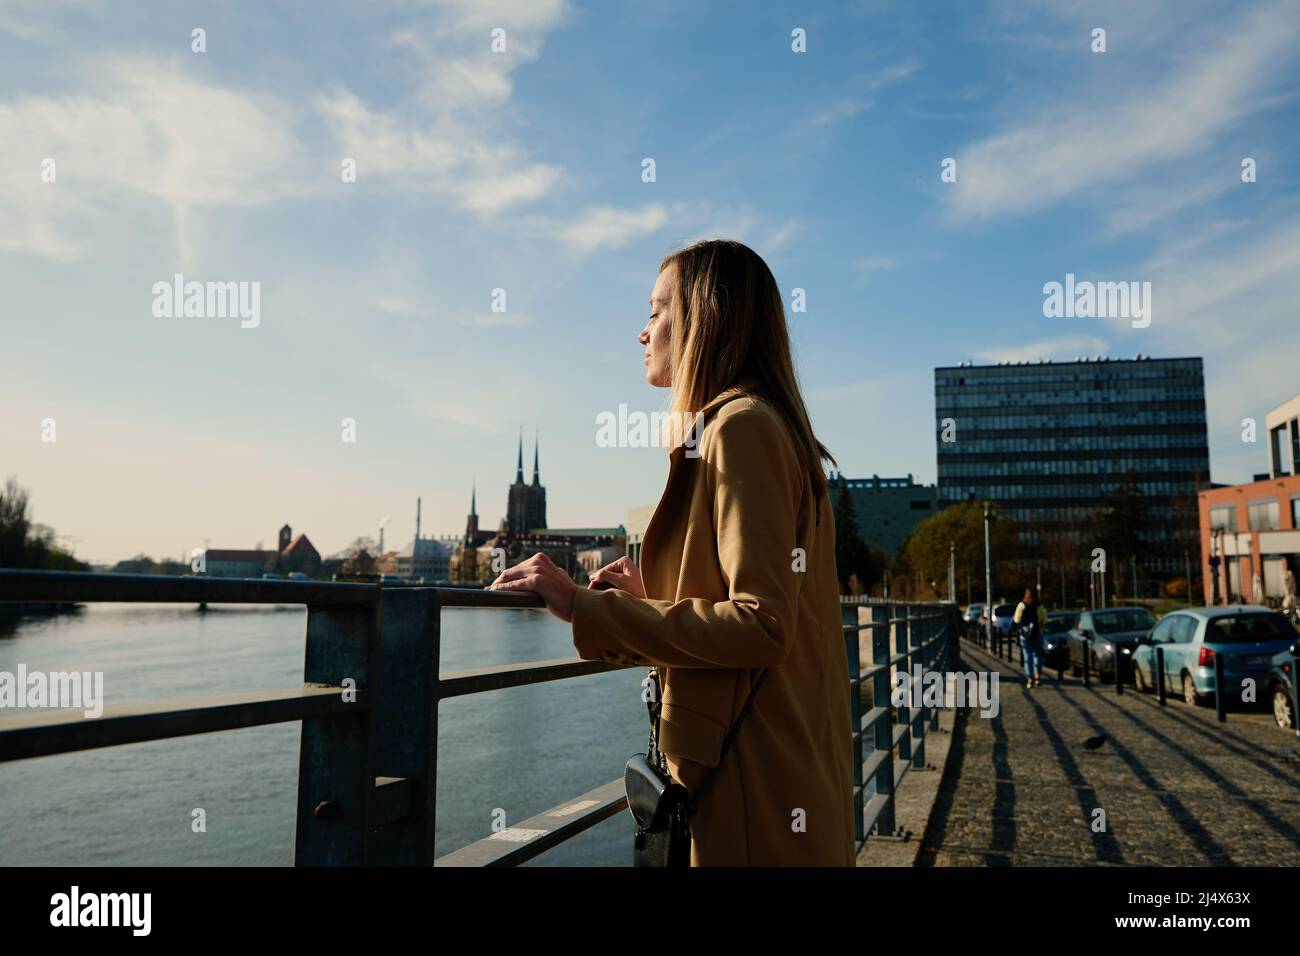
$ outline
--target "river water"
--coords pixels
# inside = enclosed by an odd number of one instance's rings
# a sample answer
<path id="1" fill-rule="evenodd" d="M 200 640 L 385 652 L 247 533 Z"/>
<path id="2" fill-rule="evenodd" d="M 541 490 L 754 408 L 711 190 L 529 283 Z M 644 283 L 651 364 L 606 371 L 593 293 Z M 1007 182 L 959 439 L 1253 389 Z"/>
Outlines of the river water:
<path id="1" fill-rule="evenodd" d="M 0 865 L 292 865 L 300 725 L 294 722 L 0 764 Z M 645 669 L 631 669 L 447 700 L 439 706 L 437 854 L 441 855 L 492 833 L 493 813 L 501 809 L 509 826 L 621 776 L 628 755 L 644 749 L 647 717 L 639 692 Z M 302 681 L 306 612 L 303 608 L 221 607 L 199 615 L 193 605 L 100 604 L 61 616 L 0 622 L 0 671 L 103 671 L 106 705 L 299 686 Z M 442 671 L 575 656 L 570 627 L 544 611 L 516 609 L 445 609 L 442 613 Z M 536 860 L 533 865 L 628 865 L 632 822 L 625 811 Z M 206 833 L 192 831 L 195 808 L 206 811 Z"/>

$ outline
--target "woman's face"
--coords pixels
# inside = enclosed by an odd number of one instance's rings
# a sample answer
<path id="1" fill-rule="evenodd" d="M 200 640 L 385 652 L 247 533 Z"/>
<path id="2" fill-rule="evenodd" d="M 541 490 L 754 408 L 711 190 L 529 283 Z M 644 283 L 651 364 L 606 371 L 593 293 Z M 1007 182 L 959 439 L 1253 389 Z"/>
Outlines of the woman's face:
<path id="1" fill-rule="evenodd" d="M 647 383 L 656 387 L 671 387 L 671 358 L 672 296 L 675 280 L 675 268 L 670 266 L 659 274 L 651 294 L 650 307 L 650 318 L 638 337 L 638 341 L 644 348 Z"/>

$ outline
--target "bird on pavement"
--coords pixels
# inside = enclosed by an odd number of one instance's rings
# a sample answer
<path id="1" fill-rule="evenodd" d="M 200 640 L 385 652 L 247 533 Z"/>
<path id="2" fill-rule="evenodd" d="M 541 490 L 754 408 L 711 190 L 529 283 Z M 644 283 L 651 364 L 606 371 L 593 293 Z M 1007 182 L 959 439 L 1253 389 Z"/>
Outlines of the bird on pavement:
<path id="1" fill-rule="evenodd" d="M 1095 751 L 1099 749 L 1105 744 L 1107 737 L 1105 732 L 1096 736 L 1090 737 L 1083 742 L 1083 747 L 1090 751 Z"/>

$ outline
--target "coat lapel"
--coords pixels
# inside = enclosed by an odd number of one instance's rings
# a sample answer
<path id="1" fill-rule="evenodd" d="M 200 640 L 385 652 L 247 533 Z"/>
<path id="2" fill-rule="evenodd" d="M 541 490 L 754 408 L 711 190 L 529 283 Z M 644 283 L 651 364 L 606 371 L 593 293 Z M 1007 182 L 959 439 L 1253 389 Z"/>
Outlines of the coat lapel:
<path id="1" fill-rule="evenodd" d="M 685 445 L 679 444 L 670 451 L 670 468 L 664 491 L 643 533 L 642 542 L 642 565 L 643 579 L 647 577 L 646 570 L 647 559 L 654 561 L 655 549 L 652 543 L 656 526 L 679 512 L 678 500 L 684 491 L 689 491 L 690 485 L 687 479 L 694 470 L 686 466 L 692 459 L 687 457 Z M 699 413 L 699 425 L 694 437 L 697 443 L 702 440 L 704 423 L 712 412 L 725 403 L 747 393 L 754 383 L 749 379 L 741 379 L 706 403 Z M 671 598 L 675 599 L 679 596 L 672 593 Z M 648 575 L 656 580 L 656 575 Z"/>

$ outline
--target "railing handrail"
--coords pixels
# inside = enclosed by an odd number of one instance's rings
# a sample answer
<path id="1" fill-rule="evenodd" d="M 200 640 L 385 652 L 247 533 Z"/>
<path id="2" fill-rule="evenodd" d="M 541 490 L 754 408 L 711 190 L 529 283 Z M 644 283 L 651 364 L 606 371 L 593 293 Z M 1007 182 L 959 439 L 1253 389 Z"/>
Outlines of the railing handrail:
<path id="1" fill-rule="evenodd" d="M 544 608 L 536 593 L 362 583 L 16 570 L 0 570 L 0 602 L 106 602 L 305 605 L 309 614 L 304 687 L 109 708 L 99 719 L 74 719 L 58 711 L 0 719 L 0 762 L 271 723 L 303 722 L 296 860 L 300 863 L 421 862 L 442 865 L 514 865 L 538 855 L 626 808 L 616 779 L 506 830 L 439 857 L 433 856 L 437 705 L 451 697 L 623 669 L 625 665 L 571 658 L 440 673 L 440 612 L 443 607 Z M 854 791 L 859 847 L 870 832 L 892 833 L 895 789 L 910 766 L 923 765 L 926 721 L 937 727 L 937 715 L 893 707 L 888 695 L 866 715 L 858 713 L 861 682 L 871 679 L 879 697 L 892 669 L 918 660 L 927 668 L 953 647 L 955 603 L 856 597 L 841 598 L 853 701 L 852 737 L 857 770 Z M 859 640 L 871 642 L 873 664 L 859 667 Z M 403 693 L 376 695 L 384 680 L 402 686 Z M 875 736 L 874 754 L 864 760 L 863 741 L 870 730 Z M 401 742 L 375 729 L 402 726 Z M 872 621 L 856 621 L 859 609 L 871 612 Z M 867 786 L 874 783 L 876 794 L 866 800 Z"/>

